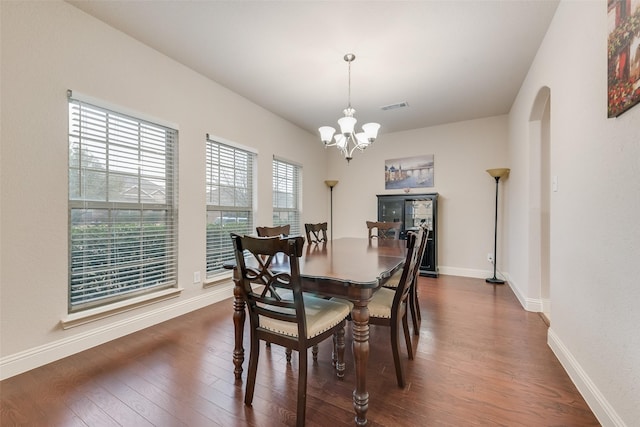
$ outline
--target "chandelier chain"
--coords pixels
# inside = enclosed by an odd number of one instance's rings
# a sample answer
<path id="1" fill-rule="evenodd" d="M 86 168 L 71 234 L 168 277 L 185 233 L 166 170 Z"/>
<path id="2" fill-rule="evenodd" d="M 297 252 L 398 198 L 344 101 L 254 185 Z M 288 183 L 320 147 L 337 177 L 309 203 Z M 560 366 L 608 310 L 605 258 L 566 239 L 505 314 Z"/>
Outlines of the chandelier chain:
<path id="1" fill-rule="evenodd" d="M 351 65 L 352 59 L 347 59 L 348 63 L 348 108 L 351 109 Z"/>

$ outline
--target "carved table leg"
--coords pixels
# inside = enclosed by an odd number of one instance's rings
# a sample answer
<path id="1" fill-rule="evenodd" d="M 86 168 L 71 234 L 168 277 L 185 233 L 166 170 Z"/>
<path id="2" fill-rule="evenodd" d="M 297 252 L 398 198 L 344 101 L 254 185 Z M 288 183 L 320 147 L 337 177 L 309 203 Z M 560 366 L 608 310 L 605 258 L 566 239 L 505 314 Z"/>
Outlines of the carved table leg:
<path id="1" fill-rule="evenodd" d="M 369 394 L 366 387 L 366 383 L 367 367 L 369 355 L 369 311 L 367 305 L 367 301 L 356 301 L 352 313 L 353 345 L 353 352 L 355 364 L 356 383 L 356 387 L 353 393 L 353 403 L 356 414 L 355 422 L 357 426 L 365 426 L 367 422 L 366 414 L 368 410 Z"/>
<path id="2" fill-rule="evenodd" d="M 235 345 L 233 353 L 234 373 L 236 380 L 241 380 L 242 372 L 243 372 L 242 365 L 244 361 L 244 355 L 243 340 L 245 317 L 246 317 L 245 308 L 245 303 L 242 296 L 239 279 L 236 276 L 238 271 L 234 269 L 234 300 L 233 304 L 234 310 L 233 316 L 235 340 Z"/>

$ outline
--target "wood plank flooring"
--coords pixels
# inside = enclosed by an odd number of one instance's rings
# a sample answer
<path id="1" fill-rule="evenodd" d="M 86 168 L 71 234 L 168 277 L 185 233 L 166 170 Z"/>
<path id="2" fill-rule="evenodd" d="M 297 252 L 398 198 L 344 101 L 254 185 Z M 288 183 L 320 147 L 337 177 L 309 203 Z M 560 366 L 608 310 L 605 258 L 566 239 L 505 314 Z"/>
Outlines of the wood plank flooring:
<path id="1" fill-rule="evenodd" d="M 291 365 L 286 363 L 284 349 L 275 345 L 268 349 L 262 344 L 253 407 L 243 405 L 246 364 L 242 383 L 234 380 L 232 359 L 233 343 L 232 301 L 228 300 L 0 382 L 0 422 L 2 426 L 290 426 L 295 424 L 298 355 L 294 353 Z M 523 311 L 509 287 L 487 285 L 483 280 L 440 275 L 440 278 L 419 278 L 419 295 L 423 320 L 419 337 L 414 336 L 415 360 L 405 360 L 408 385 L 403 389 L 397 388 L 389 342 L 389 330 L 380 326 L 372 326 L 368 374 L 369 406 L 368 417 L 370 426 L 599 426 L 598 422 L 546 344 L 547 327 L 538 314 Z M 354 387 L 353 357 L 348 350 L 345 381 L 336 380 L 331 362 L 331 340 L 320 346 L 319 362 L 309 366 L 307 409 L 307 426 L 353 426 L 352 392 Z M 347 345 L 351 343 L 351 332 L 347 331 Z M 245 333 L 245 347 L 248 359 L 248 341 Z"/>

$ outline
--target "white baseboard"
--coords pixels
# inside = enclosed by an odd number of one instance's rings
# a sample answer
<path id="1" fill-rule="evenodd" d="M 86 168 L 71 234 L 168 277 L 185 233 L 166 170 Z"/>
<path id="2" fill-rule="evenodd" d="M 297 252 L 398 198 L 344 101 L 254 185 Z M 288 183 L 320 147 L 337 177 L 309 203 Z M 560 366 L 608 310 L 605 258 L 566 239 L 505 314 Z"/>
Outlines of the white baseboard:
<path id="1" fill-rule="evenodd" d="M 137 331 L 185 314 L 231 297 L 233 293 L 233 282 L 227 284 L 218 286 L 205 293 L 186 300 L 179 300 L 172 304 L 159 307 L 86 332 L 0 358 L 0 381 L 96 346 Z"/>
<path id="2" fill-rule="evenodd" d="M 554 353 L 598 420 L 602 426 L 627 427 L 626 423 L 622 420 L 600 391 L 560 339 L 555 333 L 552 328 L 549 327 L 547 343 Z"/>
<path id="3" fill-rule="evenodd" d="M 476 278 L 483 278 L 492 277 L 492 272 L 485 270 L 473 269 L 442 266 L 438 266 L 438 272 L 439 274 L 456 276 Z"/>
<path id="4" fill-rule="evenodd" d="M 544 300 L 540 299 L 526 297 L 521 290 L 520 286 L 507 274 L 507 281 L 510 287 L 523 308 L 528 311 L 533 312 L 543 312 L 544 304 Z"/>

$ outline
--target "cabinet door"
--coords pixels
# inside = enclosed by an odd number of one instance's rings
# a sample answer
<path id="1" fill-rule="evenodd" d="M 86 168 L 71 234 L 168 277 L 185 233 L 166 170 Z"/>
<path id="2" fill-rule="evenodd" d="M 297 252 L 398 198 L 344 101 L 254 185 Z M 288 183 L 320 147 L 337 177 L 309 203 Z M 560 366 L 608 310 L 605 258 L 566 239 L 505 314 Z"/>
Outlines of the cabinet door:
<path id="1" fill-rule="evenodd" d="M 405 201 L 405 211 L 404 224 L 405 230 L 417 230 L 422 224 L 426 224 L 426 227 L 430 230 L 432 229 L 433 221 L 433 211 L 432 200 L 428 199 L 424 200 L 409 200 Z"/>
<path id="2" fill-rule="evenodd" d="M 386 222 L 396 222 L 403 221 L 403 200 L 399 199 L 394 199 L 384 200 L 380 199 L 379 202 L 379 216 L 378 220 Z"/>

